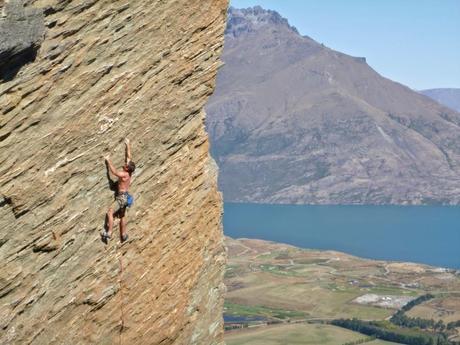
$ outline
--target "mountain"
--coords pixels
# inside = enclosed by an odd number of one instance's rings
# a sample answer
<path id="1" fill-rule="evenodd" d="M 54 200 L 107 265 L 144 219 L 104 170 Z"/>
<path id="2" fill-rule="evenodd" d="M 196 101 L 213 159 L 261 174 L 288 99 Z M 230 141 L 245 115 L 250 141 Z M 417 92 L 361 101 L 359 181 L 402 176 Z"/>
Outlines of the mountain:
<path id="1" fill-rule="evenodd" d="M 326 47 L 307 36 L 303 36 L 276 12 L 255 7 L 246 9 L 229 8 L 223 56 L 225 64 L 218 73 L 216 90 L 207 105 L 207 129 L 210 134 L 212 153 L 220 167 L 219 184 L 226 201 L 241 202 L 335 204 L 426 204 L 430 203 L 457 204 L 460 200 L 460 114 L 402 85 L 381 76 L 368 65 L 365 58 L 349 56 Z"/>
<path id="2" fill-rule="evenodd" d="M 439 103 L 459 112 L 460 112 L 460 88 L 439 88 L 437 89 L 432 89 L 422 90 L 419 92 L 433 99 Z"/>
<path id="3" fill-rule="evenodd" d="M 213 91 L 223 43 L 227 5 L 227 0 L 129 1 L 44 1 L 0 0 L 0 57 L 8 57 L 0 62 L 0 270 L 0 344 L 60 345 L 65 344 L 96 345 L 130 344 L 135 345 L 223 345 L 223 279 L 226 258 L 221 224 L 222 202 L 217 186 L 217 167 L 209 155 L 209 145 L 204 123 L 204 105 Z M 116 167 L 121 168 L 124 158 L 123 139 L 131 138 L 133 159 L 137 166 L 130 191 L 136 199 L 127 214 L 129 240 L 120 245 L 117 224 L 111 241 L 106 244 L 100 240 L 107 211 L 114 198 L 103 157 L 110 153 Z"/>

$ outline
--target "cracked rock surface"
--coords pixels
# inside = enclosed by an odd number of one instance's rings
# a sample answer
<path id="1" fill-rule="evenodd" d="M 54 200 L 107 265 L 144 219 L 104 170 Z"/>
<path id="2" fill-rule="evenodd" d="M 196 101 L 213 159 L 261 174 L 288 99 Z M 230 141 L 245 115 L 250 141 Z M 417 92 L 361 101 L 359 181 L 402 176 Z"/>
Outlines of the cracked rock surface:
<path id="1" fill-rule="evenodd" d="M 217 169 L 208 152 L 208 140 L 204 128 L 204 105 L 213 90 L 223 39 L 227 2 L 223 0 L 187 1 L 40 0 L 22 1 L 0 1 L 0 27 L 7 21 L 15 21 L 12 10 L 37 15 L 30 23 L 43 23 L 43 33 L 33 31 L 32 39 L 23 41 L 36 48 L 36 55 L 6 79 L 0 81 L 0 257 L 0 344 L 222 344 L 223 277 L 225 261 L 221 223 L 222 204 L 216 181 Z M 115 227 L 113 239 L 106 245 L 100 241 L 106 211 L 113 198 L 102 157 L 110 153 L 115 166 L 123 164 L 123 140 L 126 136 L 131 139 L 133 160 L 138 164 L 131 188 L 136 203 L 128 212 L 129 241 L 120 246 Z M 22 51 L 18 42 L 8 46 L 1 35 L 3 52 L 12 59 Z"/>

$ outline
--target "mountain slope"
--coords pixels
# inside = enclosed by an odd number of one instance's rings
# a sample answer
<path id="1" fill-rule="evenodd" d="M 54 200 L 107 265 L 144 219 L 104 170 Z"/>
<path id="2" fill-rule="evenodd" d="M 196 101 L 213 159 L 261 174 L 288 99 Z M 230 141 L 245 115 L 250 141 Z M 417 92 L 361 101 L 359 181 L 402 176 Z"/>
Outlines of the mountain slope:
<path id="1" fill-rule="evenodd" d="M 204 125 L 204 105 L 213 90 L 223 41 L 227 4 L 225 0 L 131 1 L 109 0 L 11 0 L 0 2 L 0 56 L 8 56 L 0 64 L 0 228 L 0 344 L 60 345 L 64 344 L 87 345 L 141 344 L 182 345 L 223 344 L 223 280 L 225 257 L 221 224 L 222 200 L 217 188 L 217 169 L 208 152 L 208 140 Z M 123 140 L 126 136 L 131 139 L 133 159 L 137 166 L 131 188 L 135 201 L 127 216 L 129 240 L 121 245 L 116 227 L 112 240 L 106 245 L 100 239 L 107 210 L 114 198 L 103 157 L 110 153 L 116 167 L 122 167 L 124 157 Z"/>
<path id="2" fill-rule="evenodd" d="M 460 89 L 452 88 L 440 88 L 436 89 L 432 89 L 422 90 L 419 92 L 433 99 L 439 103 L 448 107 L 452 109 L 460 112 Z"/>
<path id="3" fill-rule="evenodd" d="M 229 9 L 223 57 L 225 64 L 218 74 L 216 90 L 207 105 L 207 128 L 211 136 L 212 152 L 220 168 L 219 183 L 226 201 L 242 201 L 276 203 L 320 203 L 324 204 L 389 203 L 459 203 L 460 180 L 458 176 L 460 159 L 460 114 L 440 105 L 402 85 L 382 77 L 367 65 L 364 58 L 355 58 L 327 48 L 308 37 L 303 37 L 275 12 L 256 7 L 243 10 Z"/>

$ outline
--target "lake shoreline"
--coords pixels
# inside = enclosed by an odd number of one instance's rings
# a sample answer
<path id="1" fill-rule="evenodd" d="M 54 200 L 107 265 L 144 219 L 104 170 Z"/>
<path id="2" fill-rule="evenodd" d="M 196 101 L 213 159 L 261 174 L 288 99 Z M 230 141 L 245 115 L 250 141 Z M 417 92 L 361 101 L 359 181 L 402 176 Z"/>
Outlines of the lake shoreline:
<path id="1" fill-rule="evenodd" d="M 330 250 L 342 252 L 368 259 L 401 262 L 412 262 L 437 267 L 456 270 L 460 269 L 460 206 L 405 206 L 389 205 L 385 206 L 365 205 L 286 205 L 225 203 L 224 208 L 224 234 L 233 238 L 252 238 L 288 244 L 307 249 Z"/>
<path id="2" fill-rule="evenodd" d="M 428 264 L 421 262 L 394 260 L 380 259 L 365 257 L 342 251 L 331 249 L 307 248 L 299 246 L 284 242 L 278 242 L 256 238 L 244 237 L 234 238 L 227 235 L 223 235 L 227 238 L 238 241 L 243 241 L 247 240 L 252 241 L 262 241 L 274 244 L 279 244 L 292 247 L 298 249 L 308 251 L 315 251 L 329 253 L 333 254 L 334 253 L 345 255 L 358 259 L 378 263 L 383 262 L 397 264 L 407 264 L 411 265 L 424 267 L 428 269 L 438 270 L 440 272 L 444 272 L 455 273 L 460 275 L 460 268 L 454 268 L 438 266 Z"/>

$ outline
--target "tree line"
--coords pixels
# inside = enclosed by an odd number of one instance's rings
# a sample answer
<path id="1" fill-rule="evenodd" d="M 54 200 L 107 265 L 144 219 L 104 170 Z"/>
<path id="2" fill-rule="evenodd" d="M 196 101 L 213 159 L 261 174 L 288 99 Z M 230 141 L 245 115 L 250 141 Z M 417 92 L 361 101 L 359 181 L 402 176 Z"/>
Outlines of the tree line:
<path id="1" fill-rule="evenodd" d="M 408 311 L 414 307 L 424 302 L 434 298 L 435 297 L 433 294 L 427 293 L 429 294 L 422 295 L 409 302 L 403 306 L 400 310 L 400 311 L 404 312 Z"/>
<path id="2" fill-rule="evenodd" d="M 453 330 L 453 329 L 460 326 L 460 320 L 456 321 L 450 322 L 446 324 L 441 320 L 436 321 L 432 319 L 425 319 L 418 317 L 414 318 L 412 317 L 408 317 L 403 311 L 399 311 L 393 315 L 390 320 L 392 323 L 398 326 L 409 328 L 431 329 L 440 332 Z"/>
<path id="3" fill-rule="evenodd" d="M 442 333 L 438 334 L 433 334 L 418 332 L 409 332 L 398 329 L 390 329 L 383 327 L 375 322 L 371 322 L 354 319 L 338 319 L 331 321 L 331 324 L 358 332 L 370 336 L 374 336 L 379 339 L 410 345 L 460 345 L 460 342 L 453 342 L 448 340 L 446 335 Z"/>
<path id="4" fill-rule="evenodd" d="M 413 300 L 405 305 L 390 318 L 390 322 L 398 326 L 409 328 L 430 329 L 439 332 L 448 331 L 452 330 L 457 327 L 460 327 L 460 320 L 456 321 L 450 322 L 446 324 L 441 320 L 436 321 L 432 319 L 425 319 L 418 317 L 414 318 L 412 317 L 408 317 L 405 313 L 417 305 L 422 303 L 435 297 L 434 295 L 430 294 L 425 294 Z"/>
<path id="5" fill-rule="evenodd" d="M 390 318 L 390 322 L 399 328 L 389 326 L 389 323 L 374 321 L 364 321 L 357 319 L 341 319 L 332 321 L 331 324 L 359 332 L 363 334 L 384 340 L 402 343 L 409 345 L 460 345 L 460 342 L 456 342 L 448 340 L 448 333 L 455 328 L 460 326 L 460 320 L 445 324 L 442 320 L 436 321 L 432 319 L 424 319 L 419 317 L 413 318 L 404 314 L 416 306 L 436 297 L 429 293 L 418 297 L 406 304 Z"/>

